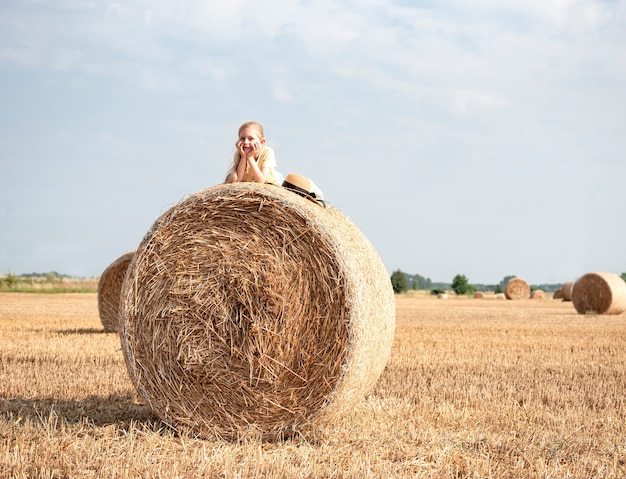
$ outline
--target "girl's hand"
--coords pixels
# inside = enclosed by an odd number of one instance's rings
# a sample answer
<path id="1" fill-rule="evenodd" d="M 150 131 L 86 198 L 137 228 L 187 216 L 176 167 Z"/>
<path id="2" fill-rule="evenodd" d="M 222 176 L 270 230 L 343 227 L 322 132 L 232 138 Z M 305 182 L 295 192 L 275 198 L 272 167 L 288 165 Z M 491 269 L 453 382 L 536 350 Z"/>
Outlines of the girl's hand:
<path id="1" fill-rule="evenodd" d="M 255 141 L 250 145 L 250 150 L 248 154 L 248 159 L 252 160 L 256 160 L 256 157 L 260 149 L 261 144 Z"/>
<path id="2" fill-rule="evenodd" d="M 243 145 L 243 141 L 242 140 L 238 140 L 236 143 L 236 147 L 238 152 L 239 152 L 241 158 L 245 158 L 246 156 Z"/>
<path id="3" fill-rule="evenodd" d="M 244 158 L 248 160 L 255 160 L 258 153 L 261 147 L 261 143 L 254 141 L 246 144 L 242 139 L 236 142 L 236 146 L 241 158 Z"/>

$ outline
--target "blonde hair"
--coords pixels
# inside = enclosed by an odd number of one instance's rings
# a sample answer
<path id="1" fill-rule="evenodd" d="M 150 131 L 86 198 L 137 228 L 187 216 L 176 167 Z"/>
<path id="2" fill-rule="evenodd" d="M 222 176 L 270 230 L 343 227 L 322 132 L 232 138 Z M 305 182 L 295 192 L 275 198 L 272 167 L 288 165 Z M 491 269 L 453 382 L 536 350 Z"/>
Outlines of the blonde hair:
<path id="1" fill-rule="evenodd" d="M 246 129 L 247 128 L 253 128 L 257 130 L 259 134 L 259 138 L 264 139 L 264 131 L 262 126 L 260 123 L 252 121 L 248 121 L 241 125 L 238 130 L 238 134 L 241 135 L 242 130 Z"/>
<path id="2" fill-rule="evenodd" d="M 229 169 L 225 178 L 224 183 L 232 183 L 236 181 L 237 177 L 237 168 L 240 159 L 240 155 L 238 151 L 234 155 L 233 161 Z M 253 128 L 257 130 L 260 139 L 264 139 L 264 131 L 262 126 L 260 123 L 253 121 L 249 121 L 244 123 L 239 127 L 238 132 L 239 137 L 242 131 L 247 128 Z"/>

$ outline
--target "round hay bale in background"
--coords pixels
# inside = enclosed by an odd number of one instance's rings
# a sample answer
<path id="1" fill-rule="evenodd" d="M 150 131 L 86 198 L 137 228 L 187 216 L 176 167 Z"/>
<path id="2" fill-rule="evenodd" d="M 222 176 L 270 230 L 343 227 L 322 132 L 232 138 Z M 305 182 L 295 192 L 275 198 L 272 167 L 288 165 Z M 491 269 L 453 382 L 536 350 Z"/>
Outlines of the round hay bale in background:
<path id="1" fill-rule="evenodd" d="M 473 297 L 477 299 L 484 299 L 486 296 L 484 292 L 479 291 L 474 293 Z"/>
<path id="2" fill-rule="evenodd" d="M 572 290 L 572 301 L 576 311 L 580 314 L 592 313 L 601 314 L 620 314 L 626 310 L 626 282 L 618 275 L 612 273 L 600 272 L 586 274 L 574 282 Z"/>
<path id="3" fill-rule="evenodd" d="M 507 299 L 504 293 L 497 293 L 495 296 L 496 299 L 500 299 L 505 300 Z"/>
<path id="4" fill-rule="evenodd" d="M 530 298 L 533 299 L 544 299 L 545 297 L 545 293 L 541 290 L 535 290 L 531 292 L 531 294 Z"/>
<path id="5" fill-rule="evenodd" d="M 563 284 L 561 288 L 563 297 L 563 301 L 572 301 L 572 291 L 574 283 L 575 282 L 567 282 Z"/>
<path id="6" fill-rule="evenodd" d="M 562 289 L 559 289 L 554 292 L 552 297 L 554 300 L 559 299 L 563 299 L 563 293 Z"/>
<path id="7" fill-rule="evenodd" d="M 446 293 L 438 293 L 437 296 L 438 299 L 448 299 L 448 294 Z"/>
<path id="8" fill-rule="evenodd" d="M 247 437 L 280 438 L 308 425 L 323 425 L 351 409 L 375 384 L 389 359 L 395 326 L 395 299 L 388 273 L 376 251 L 357 227 L 337 209 L 323 207 L 281 187 L 251 183 L 217 185 L 187 197 L 158 218 L 139 245 L 123 286 L 121 344 L 131 378 L 140 395 L 157 415 L 174 427 L 188 428 L 199 436 L 232 439 Z"/>
<path id="9" fill-rule="evenodd" d="M 521 278 L 517 277 L 509 280 L 506 285 L 504 289 L 504 293 L 506 298 L 510 300 L 525 299 L 529 298 L 530 294 L 530 288 L 527 282 Z"/>
<path id="10" fill-rule="evenodd" d="M 107 267 L 100 277 L 98 285 L 98 306 L 99 316 L 105 332 L 117 332 L 120 320 L 120 304 L 122 288 L 125 275 L 129 265 L 131 262 L 135 251 L 126 253 L 115 260 Z"/>

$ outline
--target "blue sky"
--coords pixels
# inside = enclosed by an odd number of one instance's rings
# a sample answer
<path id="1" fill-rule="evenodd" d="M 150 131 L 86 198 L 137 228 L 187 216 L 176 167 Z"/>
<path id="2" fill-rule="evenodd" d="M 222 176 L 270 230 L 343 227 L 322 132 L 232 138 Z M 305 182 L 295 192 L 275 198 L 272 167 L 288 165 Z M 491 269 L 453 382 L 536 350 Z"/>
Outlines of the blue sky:
<path id="1" fill-rule="evenodd" d="M 506 275 L 517 274 L 532 284 L 570 281 L 590 271 L 626 272 L 626 194 L 626 1 L 587 0 L 366 1 L 154 1 L 2 0 L 0 10 L 0 273 L 56 272 L 79 276 L 97 276 L 117 257 L 136 248 L 154 220 L 185 196 L 222 181 L 232 157 L 238 125 L 250 119 L 261 122 L 283 173 L 296 172 L 313 178 L 331 203 L 351 218 L 377 249 L 389 272 L 398 269 L 445 282 L 462 273 L 473 283 L 497 283 Z"/>

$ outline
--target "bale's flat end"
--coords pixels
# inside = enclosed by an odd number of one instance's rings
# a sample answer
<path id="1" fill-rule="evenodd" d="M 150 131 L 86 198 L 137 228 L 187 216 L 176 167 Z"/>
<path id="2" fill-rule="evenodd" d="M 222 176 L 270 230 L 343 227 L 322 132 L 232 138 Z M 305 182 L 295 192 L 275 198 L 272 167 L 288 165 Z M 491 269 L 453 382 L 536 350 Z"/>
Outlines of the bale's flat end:
<path id="1" fill-rule="evenodd" d="M 585 274 L 573 283 L 571 300 L 576 310 L 579 314 L 587 314 L 591 313 L 600 314 L 620 314 L 626 311 L 626 282 L 619 276 L 613 273 L 599 272 Z"/>
<path id="2" fill-rule="evenodd" d="M 526 299 L 530 297 L 530 288 L 527 282 L 521 278 L 517 277 L 509 280 L 505 286 L 504 292 L 506 299 L 513 300 Z"/>
<path id="3" fill-rule="evenodd" d="M 168 423 L 189 428 L 201 436 L 232 438 L 253 434 L 276 438 L 309 424 L 326 422 L 355 404 L 375 383 L 389 358 L 395 322 L 395 305 L 390 280 L 378 254 L 354 224 L 335 208 L 323 208 L 279 186 L 239 183 L 212 187 L 186 198 L 158 218 L 139 246 L 124 284 L 121 340 L 132 382 L 153 410 Z"/>

